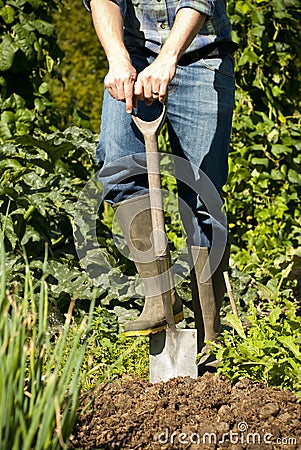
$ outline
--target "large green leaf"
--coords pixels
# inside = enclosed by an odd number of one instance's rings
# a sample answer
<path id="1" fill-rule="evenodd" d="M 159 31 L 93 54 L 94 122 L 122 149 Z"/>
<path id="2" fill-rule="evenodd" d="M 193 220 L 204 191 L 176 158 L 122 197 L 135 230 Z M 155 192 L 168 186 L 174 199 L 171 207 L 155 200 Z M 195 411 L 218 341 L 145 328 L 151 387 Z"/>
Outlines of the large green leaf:
<path id="1" fill-rule="evenodd" d="M 32 28 L 33 30 L 37 30 L 40 34 L 50 36 L 52 36 L 55 30 L 55 28 L 54 24 L 50 23 L 40 19 L 38 19 L 34 21 L 30 21 L 29 24 Z"/>
<path id="2" fill-rule="evenodd" d="M 18 49 L 18 47 L 14 42 L 10 35 L 3 35 L 2 38 L 0 45 L 0 72 L 4 72 L 10 69 L 13 64 L 15 55 Z"/>
<path id="3" fill-rule="evenodd" d="M 5 5 L 5 7 L 1 7 L 0 10 L 0 15 L 3 19 L 6 24 L 10 24 L 14 21 L 15 17 L 15 10 L 12 6 L 8 5 Z"/>

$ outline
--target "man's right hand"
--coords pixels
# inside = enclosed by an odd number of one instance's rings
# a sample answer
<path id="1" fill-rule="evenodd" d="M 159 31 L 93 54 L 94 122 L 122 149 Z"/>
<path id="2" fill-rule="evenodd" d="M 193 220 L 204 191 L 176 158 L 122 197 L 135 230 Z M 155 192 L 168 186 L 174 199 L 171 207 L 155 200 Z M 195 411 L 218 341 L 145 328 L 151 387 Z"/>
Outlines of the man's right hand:
<path id="1" fill-rule="evenodd" d="M 111 62 L 109 66 L 109 71 L 105 79 L 105 86 L 111 96 L 117 100 L 125 102 L 126 106 L 126 110 L 130 115 L 133 111 L 134 103 L 134 84 L 136 80 L 137 76 L 136 69 L 132 65 L 130 61 L 126 60 L 120 61 L 113 63 Z"/>

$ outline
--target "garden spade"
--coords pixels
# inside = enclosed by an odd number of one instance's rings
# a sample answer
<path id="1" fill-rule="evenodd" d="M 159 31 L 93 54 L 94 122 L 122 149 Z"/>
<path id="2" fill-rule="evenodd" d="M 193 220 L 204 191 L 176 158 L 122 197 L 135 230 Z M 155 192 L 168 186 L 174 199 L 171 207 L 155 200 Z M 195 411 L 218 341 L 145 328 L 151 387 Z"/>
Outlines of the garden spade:
<path id="1" fill-rule="evenodd" d="M 197 350 L 197 329 L 180 329 L 176 328 L 173 312 L 172 304 L 174 292 L 171 288 L 172 282 L 170 271 L 170 257 L 168 253 L 167 240 L 165 229 L 163 206 L 163 198 L 161 189 L 160 166 L 158 147 L 158 135 L 166 117 L 167 103 L 164 103 L 161 115 L 153 121 L 149 122 L 143 120 L 134 115 L 132 116 L 134 122 L 143 135 L 145 143 L 151 213 L 153 236 L 153 244 L 155 257 L 157 262 L 160 281 L 160 291 L 162 295 L 164 309 L 167 325 L 167 329 L 158 333 L 150 335 L 150 382 L 153 383 L 164 381 L 180 376 L 188 376 L 192 378 L 196 378 L 198 374 L 196 362 Z"/>

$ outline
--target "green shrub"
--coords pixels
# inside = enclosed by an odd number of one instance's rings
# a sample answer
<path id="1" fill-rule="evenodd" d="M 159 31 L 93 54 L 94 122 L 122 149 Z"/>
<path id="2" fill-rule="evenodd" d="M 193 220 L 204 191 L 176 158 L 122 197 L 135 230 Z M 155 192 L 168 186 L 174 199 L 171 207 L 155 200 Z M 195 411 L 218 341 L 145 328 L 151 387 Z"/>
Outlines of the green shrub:
<path id="1" fill-rule="evenodd" d="M 90 128 L 99 133 L 103 91 L 103 81 L 107 71 L 107 63 L 105 55 L 93 27 L 91 14 L 84 8 L 82 4 L 71 0 L 64 0 L 53 15 L 54 24 L 57 32 L 59 46 L 64 53 L 64 57 L 58 66 L 54 66 L 59 77 L 50 79 L 49 88 L 57 108 L 60 112 L 60 126 L 63 130 L 66 126 L 75 125 Z"/>
<path id="2" fill-rule="evenodd" d="M 21 254 L 25 247 L 30 267 L 37 279 L 41 278 L 45 244 L 49 247 L 48 265 L 48 275 L 49 295 L 51 306 L 58 306 L 65 313 L 71 298 L 78 292 L 77 299 L 91 299 L 93 287 L 91 280 L 80 268 L 73 240 L 73 221 L 74 209 L 80 193 L 86 182 L 94 172 L 95 167 L 92 155 L 94 148 L 94 134 L 87 130 L 81 130 L 74 127 L 61 132 L 40 135 L 36 137 L 28 136 L 21 136 L 2 145 L 0 155 L 0 222 L 6 250 L 6 262 L 7 278 L 10 283 L 15 280 L 19 282 L 19 294 L 23 296 L 24 272 L 24 259 Z"/>
<path id="3" fill-rule="evenodd" d="M 63 56 L 57 45 L 55 32 L 50 13 L 56 8 L 57 1 L 33 0 L 0 0 L 0 24 L 1 28 L 0 51 L 0 143 L 16 135 L 25 135 L 32 132 L 35 127 L 46 129 L 54 125 L 55 118 L 53 105 L 48 89 L 47 76 L 53 73 L 54 64 Z"/>
<path id="4" fill-rule="evenodd" d="M 301 319 L 300 313 L 291 302 L 287 302 L 282 305 L 276 305 L 271 309 L 271 304 L 266 306 L 266 309 L 259 312 L 251 301 L 248 313 L 245 318 L 245 328 L 235 315 L 228 313 L 225 319 L 232 328 L 223 332 L 220 338 L 220 343 L 213 344 L 213 351 L 222 362 L 218 369 L 218 373 L 226 376 L 233 382 L 244 378 L 248 378 L 257 382 L 264 382 L 271 386 L 294 391 L 297 396 L 301 397 L 301 339 L 300 335 Z"/>
<path id="5" fill-rule="evenodd" d="M 148 339 L 143 337 L 133 338 L 125 338 L 124 334 L 119 332 L 119 327 L 117 315 L 100 306 L 95 309 L 91 326 L 91 331 L 86 337 L 86 351 L 82 366 L 85 381 L 83 387 L 83 391 L 95 387 L 101 382 L 111 381 L 116 378 L 125 375 L 131 377 L 137 377 L 141 379 L 148 379 L 149 375 L 149 360 Z M 77 334 L 77 326 L 74 326 L 72 333 Z"/>
<path id="6" fill-rule="evenodd" d="M 284 299 L 291 297 L 291 292 L 296 286 L 300 266 L 301 231 L 300 196 L 301 177 L 300 132 L 300 82 L 301 52 L 299 43 L 300 37 L 300 28 L 297 21 L 301 11 L 301 1 L 281 0 L 259 0 L 235 1 L 229 0 L 228 5 L 230 18 L 233 24 L 233 38 L 240 46 L 235 58 L 236 80 L 236 98 L 231 146 L 229 158 L 229 178 L 224 190 L 231 242 L 231 266 L 245 278 L 246 274 L 250 278 L 242 296 L 237 296 L 237 301 L 249 297 L 253 297 L 253 292 L 249 295 L 247 290 L 260 283 L 263 295 L 258 299 L 268 302 L 276 296 Z"/>

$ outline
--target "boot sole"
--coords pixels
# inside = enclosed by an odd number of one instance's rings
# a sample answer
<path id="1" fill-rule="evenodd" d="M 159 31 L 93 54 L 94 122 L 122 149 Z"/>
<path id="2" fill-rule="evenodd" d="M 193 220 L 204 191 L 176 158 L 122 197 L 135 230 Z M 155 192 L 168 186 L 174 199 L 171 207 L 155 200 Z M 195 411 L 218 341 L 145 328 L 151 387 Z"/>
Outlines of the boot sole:
<path id="1" fill-rule="evenodd" d="M 167 324 L 165 324 L 158 327 L 154 328 L 139 330 L 135 330 L 125 331 L 124 334 L 125 337 L 146 336 L 147 336 L 151 334 L 155 334 L 166 329 L 167 328 Z M 184 319 L 184 315 L 182 311 L 173 316 L 176 324 L 180 322 Z"/>

